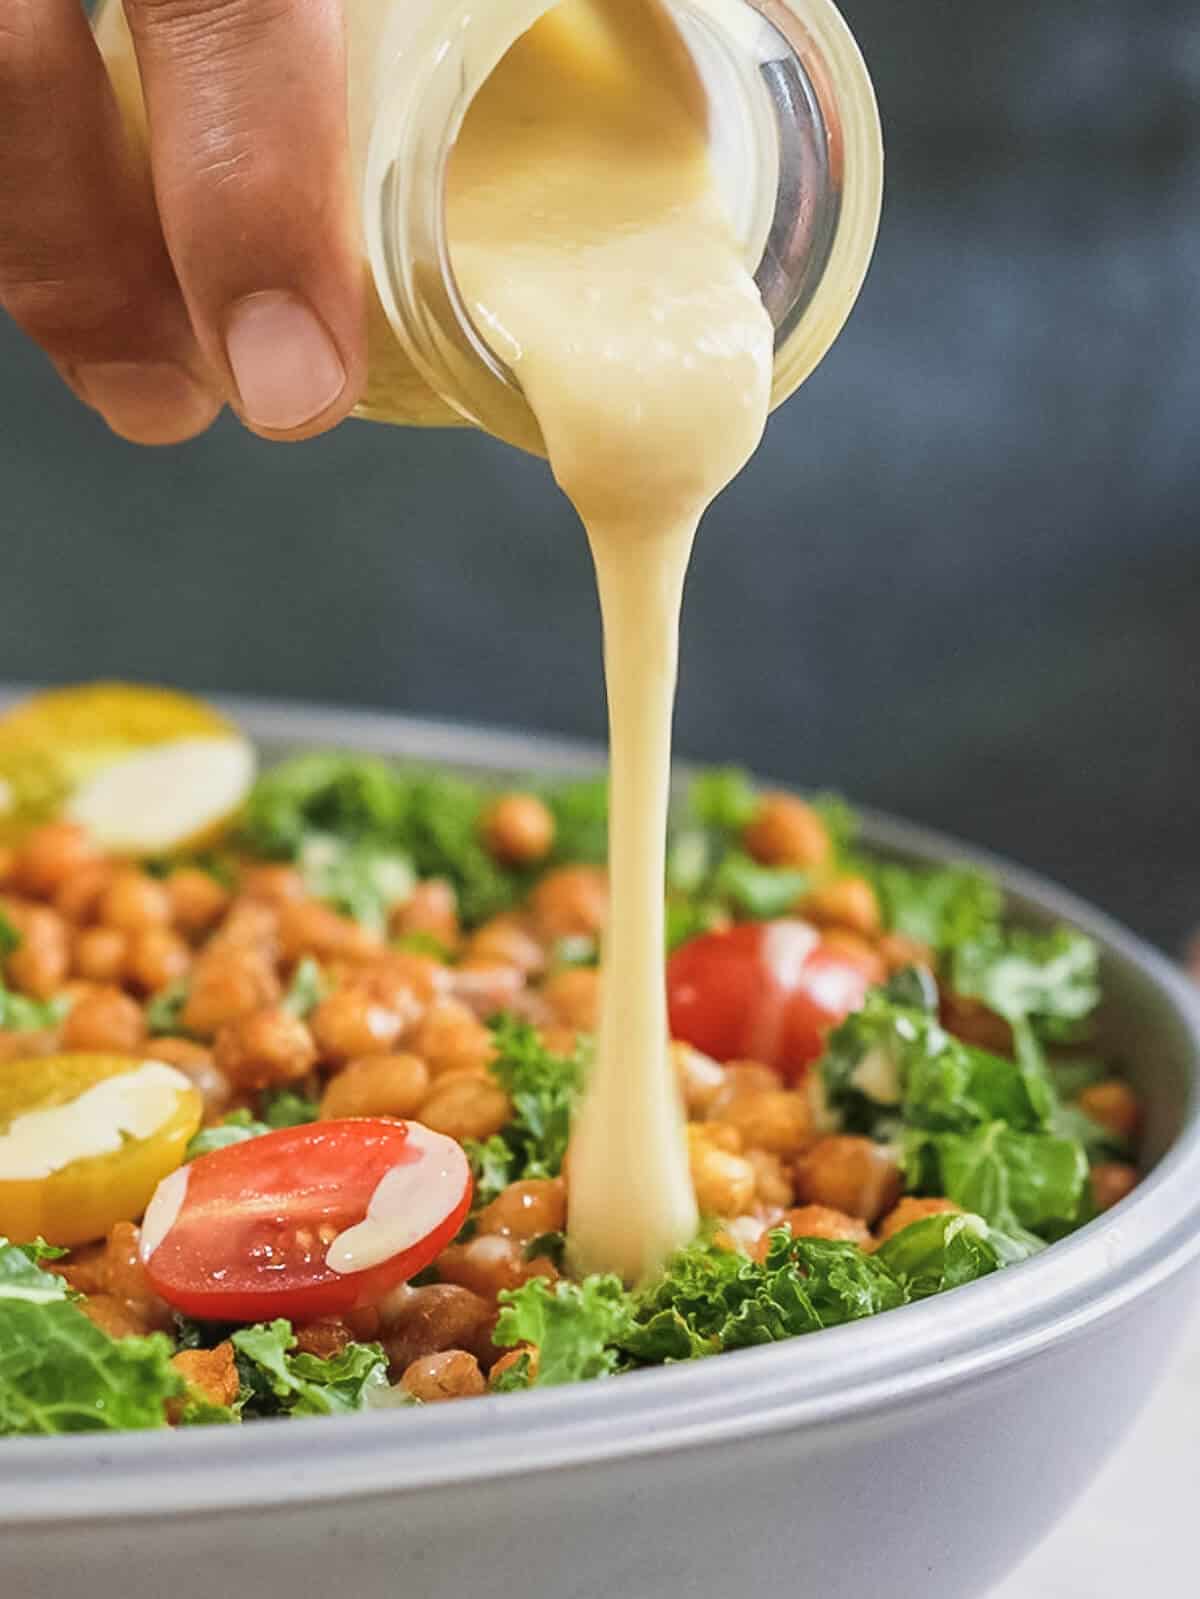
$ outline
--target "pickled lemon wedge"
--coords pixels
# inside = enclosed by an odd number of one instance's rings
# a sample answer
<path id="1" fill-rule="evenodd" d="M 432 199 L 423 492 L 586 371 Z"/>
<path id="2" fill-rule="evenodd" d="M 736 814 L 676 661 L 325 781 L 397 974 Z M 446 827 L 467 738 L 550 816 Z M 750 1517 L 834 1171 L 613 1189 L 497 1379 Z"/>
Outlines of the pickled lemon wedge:
<path id="1" fill-rule="evenodd" d="M 0 836 L 11 837 L 52 816 L 65 815 L 87 826 L 102 847 L 128 854 L 163 854 L 212 842 L 238 811 L 254 778 L 254 750 L 233 724 L 204 702 L 169 690 L 113 683 L 101 683 L 38 694 L 0 718 Z"/>

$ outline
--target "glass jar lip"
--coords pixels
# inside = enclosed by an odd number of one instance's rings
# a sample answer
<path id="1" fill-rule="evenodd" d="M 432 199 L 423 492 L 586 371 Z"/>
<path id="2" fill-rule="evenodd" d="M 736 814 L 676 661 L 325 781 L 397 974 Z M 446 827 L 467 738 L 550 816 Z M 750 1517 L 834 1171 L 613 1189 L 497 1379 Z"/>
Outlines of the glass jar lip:
<path id="1" fill-rule="evenodd" d="M 453 270 L 446 225 L 445 184 L 450 153 L 471 99 L 514 40 L 554 6 L 557 0 L 505 0 L 504 5 L 459 0 L 432 16 L 418 7 L 396 6 L 384 43 L 375 116 L 366 165 L 363 204 L 369 262 L 386 316 L 424 382 L 466 420 L 522 448 L 542 450 L 540 430 L 522 396 L 518 378 L 486 340 L 470 314 Z M 784 42 L 811 86 L 840 190 L 823 267 L 790 326 L 785 323 L 776 346 L 771 408 L 781 404 L 813 371 L 840 333 L 857 299 L 871 259 L 881 214 L 883 161 L 880 121 L 873 86 L 858 45 L 832 0 L 741 0 Z"/>

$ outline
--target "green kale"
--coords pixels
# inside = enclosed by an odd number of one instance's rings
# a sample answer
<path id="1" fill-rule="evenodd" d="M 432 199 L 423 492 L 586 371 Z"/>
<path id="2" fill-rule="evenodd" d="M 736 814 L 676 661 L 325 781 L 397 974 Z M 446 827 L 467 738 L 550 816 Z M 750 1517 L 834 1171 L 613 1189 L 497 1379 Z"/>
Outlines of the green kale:
<path id="1" fill-rule="evenodd" d="M 710 769 L 695 776 L 690 784 L 687 797 L 687 813 L 690 820 L 699 827 L 725 833 L 740 834 L 753 818 L 758 804 L 756 790 L 747 773 L 735 767 Z"/>
<path id="2" fill-rule="evenodd" d="M 266 1123 L 255 1119 L 247 1109 L 238 1109 L 227 1114 L 220 1123 L 200 1129 L 188 1143 L 184 1159 L 188 1162 L 217 1150 L 252 1139 L 272 1130 Z"/>
<path id="3" fill-rule="evenodd" d="M 1004 1232 L 1026 1241 L 1029 1234 L 1055 1236 L 1085 1220 L 1089 1162 L 1080 1142 L 1051 1132 L 1021 1132 L 998 1120 L 963 1133 L 911 1131 L 906 1140 L 905 1165 L 912 1188 L 949 1198 Z"/>
<path id="4" fill-rule="evenodd" d="M 22 937 L 14 925 L 4 913 L 0 911 L 0 962 L 21 947 Z"/>
<path id="5" fill-rule="evenodd" d="M 417 880 L 409 857 L 390 847 L 370 840 L 346 841 L 332 834 L 309 833 L 299 851 L 299 867 L 307 892 L 381 936 L 387 930 L 389 910 L 409 896 Z"/>
<path id="6" fill-rule="evenodd" d="M 306 1353 L 293 1353 L 297 1340 L 289 1321 L 278 1319 L 270 1323 L 240 1329 L 231 1335 L 242 1386 L 237 1409 L 244 1418 L 349 1414 L 366 1408 L 370 1391 L 387 1387 L 386 1358 L 380 1345 L 353 1343 L 337 1354 L 326 1359 Z"/>
<path id="7" fill-rule="evenodd" d="M 325 981 L 320 966 L 312 957 L 304 957 L 297 965 L 283 1002 L 283 1007 L 296 1017 L 306 1019 L 325 997 Z"/>
<path id="8" fill-rule="evenodd" d="M 1016 1031 L 1026 1024 L 1039 1037 L 1052 1041 L 1069 1041 L 1078 1036 L 1080 1026 L 1100 1001 L 1098 950 L 1091 939 L 1065 926 L 1043 931 L 994 928 L 959 944 L 952 952 L 946 976 L 953 992 L 975 998 L 1008 1021 Z"/>
<path id="9" fill-rule="evenodd" d="M 342 840 L 398 840 L 405 826 L 408 800 L 406 787 L 395 767 L 378 758 L 330 753 L 312 753 L 291 758 L 260 776 L 247 803 L 242 828 L 245 842 L 252 853 L 276 859 L 297 859 L 308 837 L 314 833 L 332 834 Z"/>
<path id="10" fill-rule="evenodd" d="M 0 1435 L 31 1435 L 163 1427 L 166 1400 L 184 1395 L 184 1381 L 170 1364 L 171 1344 L 163 1334 L 114 1340 L 92 1323 L 73 1301 L 64 1278 L 41 1270 L 31 1257 L 46 1258 L 45 1246 L 15 1246 L 0 1238 Z"/>
<path id="11" fill-rule="evenodd" d="M 885 926 L 940 953 L 993 929 L 1002 911 L 1002 895 L 993 880 L 973 867 L 957 866 L 935 868 L 913 867 L 888 862 L 868 864 L 867 871 L 878 896 Z"/>
<path id="12" fill-rule="evenodd" d="M 513 1118 L 501 1132 L 484 1142 L 468 1145 L 476 1182 L 476 1206 L 485 1205 L 510 1183 L 518 1179 L 555 1177 L 560 1173 L 568 1139 L 571 1113 L 583 1081 L 585 1059 L 581 1048 L 572 1057 L 557 1056 L 545 1048 L 532 1024 L 510 1017 L 500 1017 L 492 1024 L 493 1038 L 498 1053 L 490 1069 L 513 1103 Z"/>
<path id="13" fill-rule="evenodd" d="M 550 863 L 572 863 L 603 864 L 607 857 L 608 789 L 607 775 L 594 778 L 563 783 L 544 791 L 543 797 L 554 818 L 555 831 Z"/>
<path id="14" fill-rule="evenodd" d="M 494 1343 L 503 1348 L 529 1343 L 538 1349 L 537 1374 L 529 1379 L 528 1386 L 552 1386 L 606 1375 L 617 1368 L 620 1358 L 618 1343 L 630 1320 L 630 1299 L 617 1276 L 593 1275 L 578 1283 L 560 1280 L 551 1285 L 543 1278 L 534 1278 L 515 1291 L 503 1291 L 499 1296 L 501 1310 L 493 1336 Z"/>
<path id="15" fill-rule="evenodd" d="M 145 1008 L 145 1017 L 148 1030 L 152 1036 L 187 1036 L 181 1022 L 181 1015 L 187 1003 L 189 992 L 189 985 L 186 979 L 179 979 L 153 996 Z"/>
<path id="16" fill-rule="evenodd" d="M 1057 1108 L 1053 1088 L 1038 1067 L 1014 1062 L 967 1045 L 941 1027 L 931 1010 L 895 1003 L 892 996 L 909 990 L 908 998 L 921 998 L 915 974 L 899 974 L 886 989 L 870 992 L 862 1009 L 831 1032 L 820 1066 L 827 1100 L 849 1130 L 879 1134 L 882 1125 L 899 1118 L 906 1126 L 933 1131 L 965 1131 L 1000 1119 L 1027 1132 L 1049 1128 Z"/>
<path id="17" fill-rule="evenodd" d="M 798 901 L 811 886 L 811 874 L 798 869 L 760 865 L 743 852 L 736 850 L 725 855 L 713 872 L 707 890 L 709 896 L 740 919 L 771 920 L 795 910 Z"/>
<path id="18" fill-rule="evenodd" d="M 20 1032 L 37 1031 L 56 1026 L 69 1011 L 69 1002 L 61 997 L 42 1002 L 9 990 L 0 981 L 0 1029 Z"/>
<path id="19" fill-rule="evenodd" d="M 1005 1266 L 1029 1257 L 1041 1245 L 1025 1236 L 1011 1237 L 991 1227 L 978 1215 L 949 1213 L 924 1218 L 901 1230 L 879 1247 L 873 1258 L 897 1280 L 909 1301 L 916 1301 L 984 1277 Z"/>
<path id="20" fill-rule="evenodd" d="M 258 1109 L 261 1120 L 267 1130 L 274 1130 L 310 1124 L 319 1119 L 319 1105 L 316 1100 L 288 1088 L 266 1089 L 259 1097 Z"/>
<path id="21" fill-rule="evenodd" d="M 658 1281 L 637 1299 L 632 1326 L 623 1336 L 622 1348 L 639 1362 L 686 1359 L 729 1349 L 776 1341 L 852 1321 L 902 1305 L 905 1294 L 885 1268 L 854 1245 L 820 1239 L 792 1238 L 784 1229 L 771 1233 L 768 1257 L 764 1263 L 702 1243 L 676 1254 Z"/>

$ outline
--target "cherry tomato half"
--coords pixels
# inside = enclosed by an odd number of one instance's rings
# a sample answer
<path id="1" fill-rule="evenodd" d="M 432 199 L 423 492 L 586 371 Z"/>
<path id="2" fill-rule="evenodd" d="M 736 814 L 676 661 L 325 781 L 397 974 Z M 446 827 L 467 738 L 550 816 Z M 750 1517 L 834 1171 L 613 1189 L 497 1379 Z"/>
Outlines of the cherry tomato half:
<path id="1" fill-rule="evenodd" d="M 747 923 L 697 936 L 674 951 L 666 967 L 671 1034 L 717 1060 L 752 1059 L 772 1066 L 794 1079 L 822 1052 L 825 1034 L 863 1003 L 872 975 L 847 952 L 824 943 L 816 929 L 803 921 L 785 919 L 764 923 Z"/>
<path id="2" fill-rule="evenodd" d="M 302 1321 L 370 1305 L 431 1262 L 457 1234 L 469 1210 L 473 1184 L 465 1154 L 457 1142 L 417 1124 L 374 1119 L 348 1119 L 279 1130 L 198 1158 L 160 1184 L 143 1220 L 141 1254 L 150 1281 L 161 1298 L 188 1315 L 208 1320 L 257 1320 L 280 1316 Z"/>

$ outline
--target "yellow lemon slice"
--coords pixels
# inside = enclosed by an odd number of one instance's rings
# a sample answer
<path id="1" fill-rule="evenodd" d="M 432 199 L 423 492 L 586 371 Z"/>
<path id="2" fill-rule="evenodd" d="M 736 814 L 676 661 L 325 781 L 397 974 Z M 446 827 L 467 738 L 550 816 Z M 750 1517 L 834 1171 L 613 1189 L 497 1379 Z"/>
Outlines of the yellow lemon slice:
<path id="1" fill-rule="evenodd" d="M 201 1119 L 202 1098 L 181 1071 L 159 1062 L 103 1055 L 62 1055 L 0 1065 L 0 1234 L 23 1241 L 42 1236 L 49 1242 L 68 1246 L 103 1237 L 115 1222 L 139 1220 L 158 1183 L 179 1165 Z"/>
<path id="2" fill-rule="evenodd" d="M 0 836 L 11 837 L 49 816 L 66 815 L 88 827 L 102 847 L 130 854 L 160 854 L 208 843 L 218 836 L 242 804 L 255 775 L 253 747 L 228 720 L 202 701 L 169 690 L 113 683 L 101 683 L 40 693 L 0 718 Z"/>

